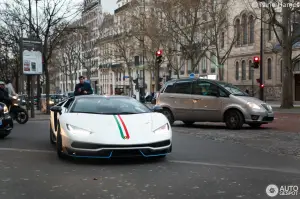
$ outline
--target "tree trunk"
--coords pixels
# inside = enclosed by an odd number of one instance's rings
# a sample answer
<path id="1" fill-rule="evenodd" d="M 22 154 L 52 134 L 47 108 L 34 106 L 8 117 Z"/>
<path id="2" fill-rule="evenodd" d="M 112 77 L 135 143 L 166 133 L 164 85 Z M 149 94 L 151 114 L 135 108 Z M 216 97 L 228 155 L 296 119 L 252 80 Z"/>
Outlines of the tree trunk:
<path id="1" fill-rule="evenodd" d="M 49 101 L 50 87 L 50 81 L 49 77 L 48 64 L 46 61 L 44 64 L 45 68 L 45 72 L 46 86 L 46 113 L 49 114 L 50 112 L 49 102 L 50 100 Z"/>
<path id="2" fill-rule="evenodd" d="M 152 72 L 153 72 L 150 66 L 149 71 L 149 76 L 150 74 L 149 82 L 150 92 L 154 92 L 156 91 L 152 90 Z"/>
<path id="3" fill-rule="evenodd" d="M 290 42 L 291 38 L 290 30 L 289 25 L 291 13 L 290 12 L 289 7 L 283 7 L 282 10 L 282 23 L 285 28 L 282 32 L 282 52 L 284 71 L 283 83 L 282 87 L 281 108 L 292 108 L 293 106 L 293 87 L 292 85 L 293 81 L 293 77 L 292 56 L 292 43 Z M 284 4 L 288 2 L 288 0 L 284 0 Z"/>
<path id="4" fill-rule="evenodd" d="M 284 73 L 283 78 L 282 91 L 281 104 L 281 108 L 293 108 L 293 85 L 292 87 L 293 81 L 293 73 L 291 59 L 291 51 L 292 51 L 290 46 L 286 46 L 286 49 L 284 46 L 283 49 L 282 55 L 283 59 Z M 282 39 L 285 40 L 287 39 Z"/>
<path id="5" fill-rule="evenodd" d="M 133 80 L 131 73 L 132 75 L 131 70 L 131 69 L 132 68 L 128 67 L 128 72 L 129 80 L 129 93 L 131 97 L 133 94 L 133 85 L 132 78 Z M 128 66 L 128 64 L 126 65 Z"/>
<path id="6" fill-rule="evenodd" d="M 70 79 L 71 85 L 71 89 L 75 88 L 74 87 L 74 80 L 72 72 L 69 77 Z"/>
<path id="7" fill-rule="evenodd" d="M 66 72 L 65 77 L 65 83 L 66 91 L 70 91 L 68 89 L 68 76 Z"/>

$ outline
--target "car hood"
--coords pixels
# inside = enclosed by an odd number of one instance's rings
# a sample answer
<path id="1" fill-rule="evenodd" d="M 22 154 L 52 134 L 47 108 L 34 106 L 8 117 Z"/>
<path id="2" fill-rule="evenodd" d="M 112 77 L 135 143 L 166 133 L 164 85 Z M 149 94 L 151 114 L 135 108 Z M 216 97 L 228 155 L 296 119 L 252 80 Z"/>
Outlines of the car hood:
<path id="1" fill-rule="evenodd" d="M 96 114 L 74 113 L 64 113 L 60 119 L 64 126 L 64 129 L 70 137 L 74 140 L 85 142 L 95 143 L 110 144 L 137 144 L 161 141 L 164 137 L 169 140 L 169 134 L 165 134 L 158 135 L 154 133 L 154 131 L 168 122 L 167 118 L 163 114 L 159 113 L 128 114 L 126 115 L 104 115 Z M 69 131 L 65 124 L 68 124 L 74 126 L 78 128 L 86 130 L 90 132 L 90 134 L 86 135 L 75 134 Z"/>
<path id="2" fill-rule="evenodd" d="M 259 105 L 264 104 L 266 103 L 257 98 L 248 96 L 234 96 L 234 97 L 247 103 L 247 102 L 251 102 Z"/>

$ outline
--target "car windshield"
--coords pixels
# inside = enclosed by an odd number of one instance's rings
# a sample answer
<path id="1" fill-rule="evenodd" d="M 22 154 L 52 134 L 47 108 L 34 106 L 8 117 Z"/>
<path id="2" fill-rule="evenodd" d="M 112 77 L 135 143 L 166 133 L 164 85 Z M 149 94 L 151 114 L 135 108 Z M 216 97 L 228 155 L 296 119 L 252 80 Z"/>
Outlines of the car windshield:
<path id="1" fill-rule="evenodd" d="M 220 85 L 232 94 L 236 96 L 250 96 L 245 92 L 243 91 L 239 88 L 231 84 L 221 83 L 219 83 Z"/>
<path id="2" fill-rule="evenodd" d="M 135 114 L 148 113 L 152 111 L 147 107 L 136 100 L 132 98 L 127 98 L 95 97 L 89 97 L 87 98 L 81 98 L 76 100 L 70 112 L 75 113 L 80 113 L 101 114 L 106 114 L 110 115 L 117 114 Z"/>

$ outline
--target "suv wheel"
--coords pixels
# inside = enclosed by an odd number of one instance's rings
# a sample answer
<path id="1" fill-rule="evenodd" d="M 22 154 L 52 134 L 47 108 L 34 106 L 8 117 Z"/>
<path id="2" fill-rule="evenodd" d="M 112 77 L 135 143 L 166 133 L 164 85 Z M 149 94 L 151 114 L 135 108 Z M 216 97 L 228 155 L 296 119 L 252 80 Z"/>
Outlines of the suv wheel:
<path id="1" fill-rule="evenodd" d="M 244 123 L 244 119 L 242 114 L 239 111 L 235 110 L 230 110 L 227 114 L 226 112 L 225 121 L 227 128 L 234 130 L 236 130 L 241 129 Z"/>
<path id="2" fill-rule="evenodd" d="M 165 108 L 164 108 L 162 112 L 167 118 L 168 119 L 170 124 L 172 125 L 174 122 L 174 118 L 172 113 L 169 109 Z"/>

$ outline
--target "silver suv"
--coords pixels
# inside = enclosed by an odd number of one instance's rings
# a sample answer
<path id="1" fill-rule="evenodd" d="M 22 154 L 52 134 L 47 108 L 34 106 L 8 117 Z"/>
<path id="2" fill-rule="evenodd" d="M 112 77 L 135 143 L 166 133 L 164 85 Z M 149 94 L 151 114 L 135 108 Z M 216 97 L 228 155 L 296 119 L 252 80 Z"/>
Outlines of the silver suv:
<path id="1" fill-rule="evenodd" d="M 262 124 L 271 123 L 274 119 L 274 114 L 271 106 L 256 98 L 250 96 L 245 92 L 230 84 L 213 80 L 203 79 L 180 79 L 176 80 L 171 80 L 164 85 L 157 97 L 156 104 L 162 107 L 165 115 L 169 120 L 172 125 L 176 120 L 183 121 L 186 125 L 190 125 L 196 122 L 225 122 L 227 127 L 230 129 L 238 129 L 242 128 L 243 124 L 247 124 L 254 128 L 259 128 Z"/>

